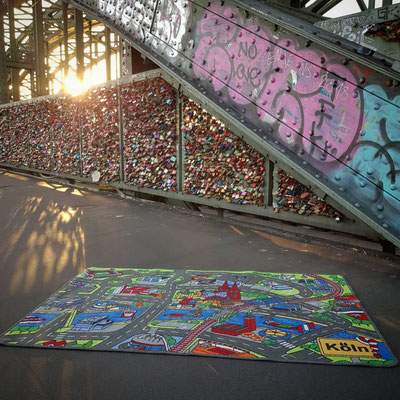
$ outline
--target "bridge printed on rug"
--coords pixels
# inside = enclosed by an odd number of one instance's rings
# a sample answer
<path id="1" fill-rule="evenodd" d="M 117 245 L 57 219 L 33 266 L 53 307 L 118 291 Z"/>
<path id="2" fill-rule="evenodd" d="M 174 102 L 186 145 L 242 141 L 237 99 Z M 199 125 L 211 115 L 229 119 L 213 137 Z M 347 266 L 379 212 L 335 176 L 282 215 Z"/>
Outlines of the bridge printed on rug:
<path id="1" fill-rule="evenodd" d="M 109 351 L 141 352 L 211 356 L 256 360 L 375 366 L 395 366 L 397 361 L 379 332 L 342 276 L 338 275 L 319 274 L 217 271 L 125 268 L 93 268 L 86 269 L 0 337 L 0 343 L 4 345 L 47 348 L 84 349 Z"/>

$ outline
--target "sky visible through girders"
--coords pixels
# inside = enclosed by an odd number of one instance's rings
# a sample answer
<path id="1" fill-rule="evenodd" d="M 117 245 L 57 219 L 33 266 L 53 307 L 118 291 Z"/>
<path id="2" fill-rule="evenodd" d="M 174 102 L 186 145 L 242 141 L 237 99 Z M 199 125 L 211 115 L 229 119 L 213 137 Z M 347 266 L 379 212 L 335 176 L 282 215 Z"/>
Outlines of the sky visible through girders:
<path id="1" fill-rule="evenodd" d="M 63 83 L 68 78 L 63 67 L 64 51 L 64 47 L 61 40 L 59 44 L 53 48 L 48 57 L 47 63 L 49 69 L 48 73 L 52 75 L 50 87 L 50 94 L 56 94 L 62 89 Z M 19 7 L 14 9 L 16 37 L 21 37 L 19 46 L 19 50 L 30 50 L 31 46 L 27 33 L 27 29 L 32 23 L 32 1 L 24 1 Z M 85 87 L 100 84 L 106 81 L 106 69 L 104 60 L 100 60 L 99 63 L 95 63 L 91 69 L 88 64 L 85 70 Z M 72 37 L 69 41 L 69 76 L 70 86 L 83 86 L 75 77 L 76 64 L 75 51 L 75 43 Z M 31 98 L 31 89 L 30 74 L 25 70 L 21 70 L 22 83 L 20 89 L 20 95 L 22 101 Z M 112 51 L 111 62 L 111 78 L 115 80 L 118 76 L 119 66 L 119 57 L 115 50 Z M 53 24 L 50 20 L 45 19 L 44 24 L 45 31 L 47 36 L 55 35 L 59 28 L 55 20 Z M 104 54 L 105 48 L 102 42 L 93 39 L 92 50 L 96 60 L 96 54 L 100 57 Z M 60 5 L 57 4 L 57 0 L 43 0 L 42 2 L 44 13 L 50 8 L 59 9 Z M 104 31 L 104 24 L 92 22 L 92 34 L 95 35 Z M 9 35 L 8 16 L 4 16 L 6 50 L 8 49 Z M 116 50 L 118 47 L 117 34 L 111 33 L 111 46 Z M 85 48 L 85 65 L 90 63 L 89 56 L 90 54 L 89 47 Z M 88 44 L 89 40 L 86 25 L 84 36 L 85 43 Z M 58 39 L 54 38 L 51 41 Z"/>
<path id="2" fill-rule="evenodd" d="M 59 57 L 63 51 L 63 46 L 54 49 L 48 60 L 49 72 L 53 74 L 51 93 L 58 93 L 62 88 L 67 78 L 67 84 L 73 92 L 75 86 L 78 90 L 82 85 L 75 76 L 76 59 L 72 48 L 69 63 L 71 71 L 69 77 L 65 76 L 64 70 L 60 65 Z M 106 65 L 104 59 L 95 64 L 92 69 L 88 68 L 85 71 L 85 87 L 100 84 L 106 81 Z M 361 12 L 356 0 L 347 0 L 341 2 L 327 13 L 324 16 L 334 18 Z M 31 3 L 24 2 L 21 7 L 15 10 L 17 36 L 32 20 L 30 14 Z M 118 54 L 113 52 L 111 60 L 112 65 L 111 70 L 112 79 L 118 78 L 119 60 Z M 21 99 L 26 99 L 30 97 L 30 78 L 28 74 L 21 87 Z M 47 8 L 56 2 L 55 0 L 43 0 L 43 7 Z M 5 30 L 6 42 L 8 42 L 8 22 L 6 17 L 5 20 L 6 28 Z M 104 52 L 104 47 L 101 43 L 97 43 L 97 49 L 100 53 Z M 382 0 L 376 0 L 376 8 L 382 7 Z M 97 30 L 103 30 L 103 26 L 93 27 L 93 34 Z M 111 40 L 117 47 L 116 39 L 116 35 L 112 34 Z M 400 0 L 394 0 L 392 4 L 399 4 Z M 307 6 L 312 5 L 316 0 L 308 2 Z M 89 40 L 86 36 L 85 40 Z"/>
<path id="3" fill-rule="evenodd" d="M 324 15 L 327 17 L 334 18 L 342 16 L 360 12 L 360 9 L 358 5 L 356 0 L 345 0 L 347 1 L 343 1 L 327 13 Z M 382 7 L 382 0 L 376 0 L 376 4 L 375 7 L 377 8 Z M 392 4 L 396 4 L 400 3 L 400 0 L 394 0 Z M 365 2 L 368 6 L 368 2 L 367 0 Z M 311 2 L 310 5 L 312 4 Z"/>
<path id="4" fill-rule="evenodd" d="M 347 0 L 340 3 L 327 13 L 325 15 L 326 17 L 335 18 L 351 14 L 360 12 L 360 8 L 356 0 Z M 96 77 L 97 81 L 92 84 L 96 84 L 104 82 L 106 74 L 105 69 L 105 61 L 101 61 L 97 66 L 97 71 L 95 74 L 91 74 L 91 76 Z M 70 79 L 70 86 L 79 86 L 79 82 L 74 78 Z M 382 0 L 376 0 L 375 8 L 382 7 Z M 394 0 L 393 3 L 394 4 L 400 3 L 400 0 Z M 306 5 L 313 5 L 314 1 Z M 368 1 L 365 2 L 368 3 Z M 86 81 L 86 75 L 85 78 Z"/>

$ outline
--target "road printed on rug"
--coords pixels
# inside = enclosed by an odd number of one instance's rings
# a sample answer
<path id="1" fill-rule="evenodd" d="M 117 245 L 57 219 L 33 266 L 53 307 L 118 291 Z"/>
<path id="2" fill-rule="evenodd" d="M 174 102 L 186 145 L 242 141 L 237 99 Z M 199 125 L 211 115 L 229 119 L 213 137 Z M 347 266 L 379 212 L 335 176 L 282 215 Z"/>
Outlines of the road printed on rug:
<path id="1" fill-rule="evenodd" d="M 283 273 L 156 269 L 124 268 L 88 268 L 81 273 L 0 337 L 0 343 L 4 345 L 47 348 L 86 349 L 111 351 L 166 353 L 211 356 L 256 360 L 375 366 L 395 366 L 397 361 L 379 332 L 342 276 L 322 274 Z"/>

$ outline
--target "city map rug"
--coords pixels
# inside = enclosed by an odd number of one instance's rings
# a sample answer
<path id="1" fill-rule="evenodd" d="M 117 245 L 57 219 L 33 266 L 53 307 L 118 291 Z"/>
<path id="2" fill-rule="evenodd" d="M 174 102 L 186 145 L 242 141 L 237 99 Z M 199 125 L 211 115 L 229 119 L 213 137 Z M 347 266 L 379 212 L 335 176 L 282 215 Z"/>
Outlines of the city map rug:
<path id="1" fill-rule="evenodd" d="M 149 269 L 89 268 L 81 273 L 0 337 L 0 343 L 5 345 L 47 348 L 82 349 L 109 351 L 142 352 L 225 357 L 238 359 L 376 366 L 395 366 L 397 362 L 378 330 L 370 320 L 352 291 L 341 275 L 298 274 L 278 273 L 187 270 Z"/>

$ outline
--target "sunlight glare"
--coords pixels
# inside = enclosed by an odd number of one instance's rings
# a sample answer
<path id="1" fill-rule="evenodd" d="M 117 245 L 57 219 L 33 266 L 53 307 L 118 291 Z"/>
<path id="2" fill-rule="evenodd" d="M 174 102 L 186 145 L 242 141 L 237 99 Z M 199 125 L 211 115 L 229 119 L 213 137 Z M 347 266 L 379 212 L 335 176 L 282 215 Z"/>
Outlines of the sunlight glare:
<path id="1" fill-rule="evenodd" d="M 81 95 L 93 85 L 90 81 L 91 80 L 86 79 L 82 81 L 75 75 L 68 75 L 65 79 L 63 83 L 63 92 L 69 94 L 74 97 L 79 96 Z"/>

